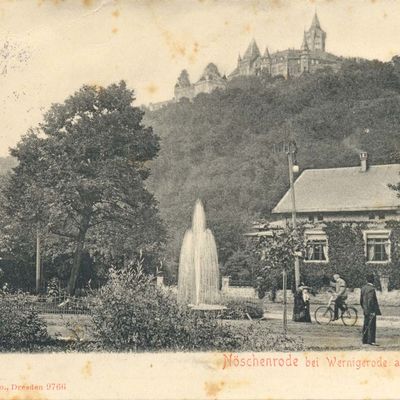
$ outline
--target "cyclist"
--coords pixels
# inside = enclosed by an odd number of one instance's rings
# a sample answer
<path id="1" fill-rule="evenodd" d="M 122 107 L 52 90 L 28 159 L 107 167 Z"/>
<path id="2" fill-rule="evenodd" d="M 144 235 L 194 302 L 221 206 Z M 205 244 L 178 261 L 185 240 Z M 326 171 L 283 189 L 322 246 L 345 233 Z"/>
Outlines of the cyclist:
<path id="1" fill-rule="evenodd" d="M 335 287 L 336 296 L 335 300 L 334 313 L 334 317 L 333 321 L 337 320 L 339 317 L 338 313 L 339 309 L 343 312 L 346 310 L 345 302 L 347 298 L 347 289 L 345 280 L 341 278 L 339 274 L 334 274 L 333 277 L 334 281 L 331 285 Z"/>

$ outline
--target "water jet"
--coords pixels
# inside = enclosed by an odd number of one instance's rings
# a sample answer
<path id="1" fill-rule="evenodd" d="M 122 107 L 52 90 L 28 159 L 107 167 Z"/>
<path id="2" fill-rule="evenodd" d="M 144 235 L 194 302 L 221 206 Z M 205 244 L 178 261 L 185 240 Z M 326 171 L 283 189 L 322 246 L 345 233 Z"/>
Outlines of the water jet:
<path id="1" fill-rule="evenodd" d="M 192 227 L 185 232 L 181 249 L 179 264 L 178 279 L 178 291 L 177 298 L 179 303 L 191 306 L 195 310 L 220 310 L 226 307 L 218 305 L 220 299 L 219 282 L 219 271 L 217 250 L 215 241 L 212 231 L 206 227 L 206 221 L 204 209 L 202 202 L 198 199 L 195 204 L 192 221 Z"/>

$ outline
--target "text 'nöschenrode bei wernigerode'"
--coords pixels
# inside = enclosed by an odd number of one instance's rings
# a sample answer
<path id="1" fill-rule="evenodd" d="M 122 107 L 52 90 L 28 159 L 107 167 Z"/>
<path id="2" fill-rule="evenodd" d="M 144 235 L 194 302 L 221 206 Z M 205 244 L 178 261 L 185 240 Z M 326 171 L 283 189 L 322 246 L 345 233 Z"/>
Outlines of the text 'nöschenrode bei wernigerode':
<path id="1" fill-rule="evenodd" d="M 222 369 L 231 368 L 268 367 L 272 368 L 303 367 L 316 368 L 320 367 L 361 369 L 362 368 L 377 368 L 400 367 L 400 359 L 390 360 L 381 355 L 377 356 L 343 357 L 339 357 L 334 355 L 318 356 L 287 354 L 277 354 L 264 356 L 261 354 L 249 354 L 223 353 L 223 360 Z"/>

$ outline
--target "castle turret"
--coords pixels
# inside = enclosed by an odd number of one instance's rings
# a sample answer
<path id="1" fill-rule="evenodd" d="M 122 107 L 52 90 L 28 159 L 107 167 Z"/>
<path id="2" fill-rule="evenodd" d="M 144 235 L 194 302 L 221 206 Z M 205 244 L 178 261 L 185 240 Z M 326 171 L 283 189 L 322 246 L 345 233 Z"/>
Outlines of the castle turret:
<path id="1" fill-rule="evenodd" d="M 300 69 L 301 73 L 305 72 L 309 72 L 310 68 L 310 50 L 308 44 L 306 34 L 307 36 L 306 32 L 304 32 L 302 45 L 301 46 L 300 65 Z"/>
<path id="2" fill-rule="evenodd" d="M 257 67 L 259 72 L 263 71 L 264 73 L 266 72 L 269 74 L 271 74 L 271 68 L 272 60 L 267 46 L 264 53 L 264 54 L 257 62 L 256 60 Z"/>
<path id="3" fill-rule="evenodd" d="M 175 99 L 178 100 L 181 98 L 185 97 L 191 100 L 194 96 L 194 90 L 193 86 L 190 82 L 189 76 L 188 72 L 184 69 L 178 78 L 174 91 Z"/>
<path id="4" fill-rule="evenodd" d="M 221 75 L 219 71 L 217 66 L 213 63 L 209 63 L 204 70 L 200 80 L 209 80 L 220 79 L 221 77 Z"/>
<path id="5" fill-rule="evenodd" d="M 306 32 L 304 32 L 303 37 L 303 39 L 302 44 L 300 49 L 302 53 L 307 53 L 309 52 L 309 48 L 306 36 Z"/>
<path id="6" fill-rule="evenodd" d="M 322 30 L 317 14 L 315 12 L 311 25 L 310 29 L 306 33 L 306 37 L 308 46 L 311 51 L 319 50 L 325 52 L 326 32 Z"/>
<path id="7" fill-rule="evenodd" d="M 226 76 L 224 79 L 221 75 L 217 67 L 214 63 L 209 63 L 204 70 L 200 78 L 194 85 L 194 94 L 196 95 L 199 93 L 210 93 L 214 90 L 218 88 L 223 89 L 226 87 Z"/>

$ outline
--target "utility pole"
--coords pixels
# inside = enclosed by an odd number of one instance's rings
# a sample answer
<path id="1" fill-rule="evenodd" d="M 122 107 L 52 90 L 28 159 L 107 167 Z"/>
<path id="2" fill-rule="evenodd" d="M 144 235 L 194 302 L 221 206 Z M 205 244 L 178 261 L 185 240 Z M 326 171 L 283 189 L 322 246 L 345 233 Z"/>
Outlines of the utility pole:
<path id="1" fill-rule="evenodd" d="M 294 156 L 296 152 L 296 146 L 294 142 L 290 142 L 287 149 L 289 172 L 290 186 L 292 209 L 292 221 L 293 229 L 296 236 L 297 234 L 297 230 L 296 209 L 295 197 L 294 182 L 294 172 L 298 172 L 298 166 L 294 164 Z M 296 251 L 295 253 L 295 286 L 297 290 L 300 284 L 300 273 L 299 258 Z"/>
<path id="2" fill-rule="evenodd" d="M 276 153 L 286 152 L 288 159 L 289 174 L 292 209 L 292 220 L 293 230 L 297 236 L 296 206 L 295 203 L 294 178 L 294 173 L 298 171 L 298 167 L 294 161 L 294 157 L 297 150 L 296 144 L 293 140 L 289 142 L 283 142 L 277 143 L 273 145 L 273 152 Z M 282 286 L 283 290 L 283 329 L 285 336 L 287 332 L 287 271 L 285 266 L 282 272 L 282 276 L 283 282 Z M 299 257 L 295 251 L 295 280 L 296 290 L 300 284 L 300 276 Z"/>

